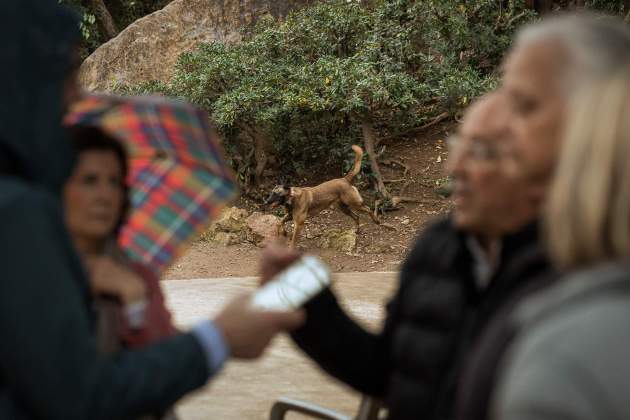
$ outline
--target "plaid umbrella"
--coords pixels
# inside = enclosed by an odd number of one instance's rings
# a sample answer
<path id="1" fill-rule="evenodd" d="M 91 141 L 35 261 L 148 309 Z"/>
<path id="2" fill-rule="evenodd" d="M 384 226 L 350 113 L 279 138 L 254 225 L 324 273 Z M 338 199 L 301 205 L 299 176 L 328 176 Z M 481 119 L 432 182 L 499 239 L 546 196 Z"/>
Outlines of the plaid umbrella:
<path id="1" fill-rule="evenodd" d="M 203 230 L 225 205 L 237 195 L 237 187 L 232 173 L 221 156 L 221 148 L 208 123 L 207 115 L 202 111 L 186 103 L 169 100 L 159 97 L 125 97 L 90 95 L 74 105 L 65 120 L 66 125 L 96 125 L 123 141 L 130 159 L 130 170 L 128 182 L 131 187 L 131 212 L 119 238 L 120 245 L 132 259 L 143 263 L 159 274 L 180 255 L 191 238 Z"/>

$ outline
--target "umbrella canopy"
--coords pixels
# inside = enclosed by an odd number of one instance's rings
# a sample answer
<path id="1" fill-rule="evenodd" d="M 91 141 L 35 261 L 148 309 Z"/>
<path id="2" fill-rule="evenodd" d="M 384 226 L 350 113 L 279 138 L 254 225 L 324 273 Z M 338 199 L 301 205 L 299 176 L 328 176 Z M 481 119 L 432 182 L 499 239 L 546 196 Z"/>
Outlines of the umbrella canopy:
<path id="1" fill-rule="evenodd" d="M 74 105 L 64 121 L 68 125 L 95 125 L 121 140 L 128 151 L 130 166 L 128 182 L 131 192 L 131 211 L 119 237 L 119 242 L 130 258 L 143 263 L 159 274 L 179 256 L 191 239 L 204 229 L 226 204 L 237 196 L 237 187 L 234 176 L 222 157 L 221 147 L 216 136 L 209 126 L 207 114 L 192 105 L 159 97 L 125 97 L 90 95 Z"/>

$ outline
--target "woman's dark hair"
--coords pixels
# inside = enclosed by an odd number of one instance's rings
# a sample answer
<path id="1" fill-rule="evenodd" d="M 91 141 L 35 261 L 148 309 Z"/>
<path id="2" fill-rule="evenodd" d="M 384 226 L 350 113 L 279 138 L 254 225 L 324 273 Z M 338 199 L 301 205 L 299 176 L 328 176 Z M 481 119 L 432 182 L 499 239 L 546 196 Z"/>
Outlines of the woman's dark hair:
<path id="1" fill-rule="evenodd" d="M 122 183 L 121 187 L 124 195 L 123 206 L 120 219 L 115 230 L 116 235 L 126 220 L 130 205 L 129 198 L 129 188 L 126 182 L 128 171 L 128 159 L 126 151 L 121 142 L 100 128 L 93 126 L 72 126 L 66 128 L 72 144 L 79 157 L 83 152 L 96 151 L 113 152 L 118 159 L 122 169 Z"/>

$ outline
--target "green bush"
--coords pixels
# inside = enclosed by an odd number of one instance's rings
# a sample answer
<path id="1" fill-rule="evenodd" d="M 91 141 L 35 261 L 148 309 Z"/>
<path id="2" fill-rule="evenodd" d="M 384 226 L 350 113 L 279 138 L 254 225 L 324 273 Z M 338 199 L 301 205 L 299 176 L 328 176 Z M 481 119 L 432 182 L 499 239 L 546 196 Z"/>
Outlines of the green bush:
<path id="1" fill-rule="evenodd" d="M 244 182 L 248 182 L 256 167 L 261 172 L 262 155 L 274 155 L 279 169 L 289 175 L 304 172 L 303 164 L 333 165 L 342 173 L 342 161 L 348 157 L 351 143 L 363 143 L 368 150 L 377 146 L 379 136 L 395 137 L 403 135 L 445 113 L 455 115 L 474 98 L 490 89 L 496 81 L 495 68 L 509 44 L 515 27 L 533 18 L 533 13 L 525 8 L 522 1 L 486 0 L 375 0 L 371 1 L 331 0 L 290 14 L 283 22 L 266 17 L 244 33 L 244 41 L 236 44 L 209 43 L 180 56 L 174 76 L 169 83 L 149 83 L 126 90 L 136 92 L 158 92 L 187 99 L 205 108 L 226 135 L 226 145 Z M 374 160 L 372 167 L 378 181 L 378 167 Z M 383 184 L 376 188 L 386 195 Z"/>

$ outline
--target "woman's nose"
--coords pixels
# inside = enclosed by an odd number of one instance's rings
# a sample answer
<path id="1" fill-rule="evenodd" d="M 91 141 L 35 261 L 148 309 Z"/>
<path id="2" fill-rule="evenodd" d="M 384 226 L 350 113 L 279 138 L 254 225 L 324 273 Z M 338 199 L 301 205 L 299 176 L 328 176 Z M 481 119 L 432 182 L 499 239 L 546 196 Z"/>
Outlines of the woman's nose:
<path id="1" fill-rule="evenodd" d="M 118 188 L 107 183 L 103 182 L 104 183 L 100 183 L 96 193 L 97 198 L 100 202 L 109 204 L 113 202 L 115 198 L 118 193 Z"/>

